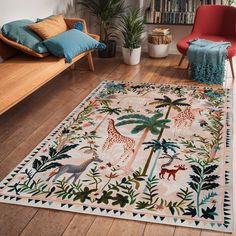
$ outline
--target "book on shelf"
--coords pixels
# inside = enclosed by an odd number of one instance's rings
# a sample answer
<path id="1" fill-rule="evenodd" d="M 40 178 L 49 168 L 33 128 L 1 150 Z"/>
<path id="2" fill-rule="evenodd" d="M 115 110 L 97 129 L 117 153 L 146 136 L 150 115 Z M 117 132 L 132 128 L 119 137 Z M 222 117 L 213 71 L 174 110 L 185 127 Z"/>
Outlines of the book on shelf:
<path id="1" fill-rule="evenodd" d="M 145 11 L 146 22 L 149 23 L 171 24 L 192 24 L 194 23 L 195 13 L 197 8 L 202 5 L 211 4 L 215 4 L 219 5 L 223 4 L 223 0 L 151 0 L 151 4 L 149 8 Z"/>

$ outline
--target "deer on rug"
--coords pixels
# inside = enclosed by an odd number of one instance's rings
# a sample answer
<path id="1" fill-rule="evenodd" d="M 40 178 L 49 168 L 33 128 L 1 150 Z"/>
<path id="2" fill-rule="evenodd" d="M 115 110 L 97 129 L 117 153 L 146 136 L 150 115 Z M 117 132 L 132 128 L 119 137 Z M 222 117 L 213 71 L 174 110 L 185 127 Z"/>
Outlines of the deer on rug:
<path id="1" fill-rule="evenodd" d="M 79 177 L 86 169 L 90 163 L 95 162 L 100 162 L 98 163 L 104 162 L 100 159 L 99 159 L 97 155 L 96 155 L 79 165 L 73 165 L 69 164 L 65 165 L 60 165 L 62 166 L 57 167 L 57 169 L 53 171 L 49 174 L 49 178 L 46 180 L 48 181 L 54 176 L 53 182 L 54 181 L 55 181 L 62 175 L 67 173 L 69 174 L 73 174 L 65 181 L 68 182 L 74 178 L 73 183 L 74 184 L 75 184 Z"/>
<path id="2" fill-rule="evenodd" d="M 127 137 L 123 135 L 116 129 L 114 120 L 112 119 L 108 119 L 108 125 L 107 130 L 108 136 L 103 146 L 103 151 L 109 150 L 115 144 L 122 144 L 123 146 L 124 151 L 121 156 L 119 160 L 123 161 L 122 162 L 122 164 L 127 160 L 130 155 L 130 154 L 134 152 L 135 140 L 131 138 Z"/>
<path id="3" fill-rule="evenodd" d="M 185 165 L 175 165 L 174 167 L 178 169 L 172 169 L 162 168 L 159 174 L 159 178 L 162 179 L 164 179 L 164 175 L 167 173 L 168 175 L 167 180 L 170 180 L 170 176 L 173 176 L 173 180 L 176 180 L 176 173 L 180 170 L 187 170 L 187 168 L 185 168 Z"/>

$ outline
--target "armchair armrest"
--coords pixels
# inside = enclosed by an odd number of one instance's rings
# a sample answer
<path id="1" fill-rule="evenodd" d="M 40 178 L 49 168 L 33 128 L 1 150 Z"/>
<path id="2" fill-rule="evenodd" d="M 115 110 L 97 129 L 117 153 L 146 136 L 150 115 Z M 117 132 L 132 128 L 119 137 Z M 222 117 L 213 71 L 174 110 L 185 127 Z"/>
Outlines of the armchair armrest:
<path id="1" fill-rule="evenodd" d="M 87 29 L 86 22 L 84 19 L 78 18 L 66 18 L 64 19 L 68 27 L 71 29 L 75 23 L 80 22 L 84 25 L 83 33 L 84 31 L 84 33 L 88 33 Z"/>

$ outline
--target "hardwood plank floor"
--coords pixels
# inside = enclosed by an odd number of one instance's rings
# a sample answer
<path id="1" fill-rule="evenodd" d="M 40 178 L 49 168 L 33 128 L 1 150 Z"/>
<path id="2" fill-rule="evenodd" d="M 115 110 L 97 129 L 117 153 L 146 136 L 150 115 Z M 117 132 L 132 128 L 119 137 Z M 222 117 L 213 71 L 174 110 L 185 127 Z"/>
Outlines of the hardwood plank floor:
<path id="1" fill-rule="evenodd" d="M 95 58 L 95 72 L 88 71 L 88 66 L 86 60 L 78 62 L 75 70 L 67 70 L 7 112 L 0 116 L 0 179 L 4 178 L 45 136 L 71 111 L 103 80 L 122 80 L 158 83 L 183 84 L 192 85 L 197 84 L 189 79 L 186 70 L 187 64 L 186 60 L 181 68 L 177 67 L 179 56 L 172 55 L 164 59 L 151 59 L 147 57 L 142 58 L 140 65 L 134 66 L 127 66 L 123 64 L 120 56 L 112 59 L 103 59 Z M 31 235 L 58 235 L 71 236 L 76 235 L 99 236 L 103 235 L 116 236 L 129 236 L 133 235 L 156 236 L 190 236 L 225 236 L 230 234 L 221 233 L 204 230 L 187 228 L 125 220 L 67 212 L 10 205 L 4 204 L 0 204 L 0 236 Z M 234 94 L 236 94 L 236 85 L 232 83 L 231 72 L 227 64 L 227 81 L 224 86 L 233 89 Z"/>

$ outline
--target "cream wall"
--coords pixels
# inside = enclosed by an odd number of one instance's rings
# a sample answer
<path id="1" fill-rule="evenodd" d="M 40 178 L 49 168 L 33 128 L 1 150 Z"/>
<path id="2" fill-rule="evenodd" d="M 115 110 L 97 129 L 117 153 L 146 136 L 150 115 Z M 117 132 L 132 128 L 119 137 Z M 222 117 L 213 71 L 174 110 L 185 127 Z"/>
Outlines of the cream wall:
<path id="1" fill-rule="evenodd" d="M 21 19 L 31 19 L 33 20 L 40 17 L 46 17 L 53 14 L 61 14 L 74 15 L 74 0 L 0 0 L 0 26 L 10 21 Z"/>

